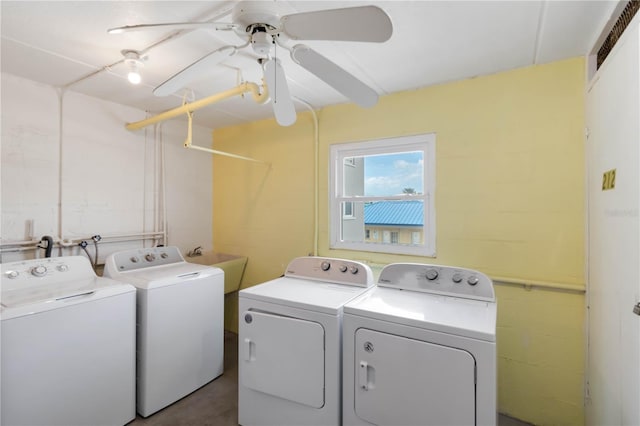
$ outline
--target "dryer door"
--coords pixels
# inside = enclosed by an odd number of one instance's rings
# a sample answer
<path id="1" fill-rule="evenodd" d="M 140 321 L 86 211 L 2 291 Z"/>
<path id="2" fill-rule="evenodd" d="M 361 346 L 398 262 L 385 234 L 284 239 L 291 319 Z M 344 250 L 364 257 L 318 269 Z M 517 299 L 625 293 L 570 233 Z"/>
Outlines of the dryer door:
<path id="1" fill-rule="evenodd" d="M 471 354 L 463 350 L 361 328 L 355 332 L 355 359 L 347 362 L 355 362 L 355 411 L 358 417 L 373 424 L 386 425 L 475 425 L 475 361 Z"/>
<path id="2" fill-rule="evenodd" d="M 324 328 L 318 323 L 311 321 L 261 312 L 246 311 L 242 314 L 239 347 L 239 358 L 241 365 L 239 369 L 240 380 L 243 386 L 271 395 L 316 408 L 321 408 L 324 404 Z"/>

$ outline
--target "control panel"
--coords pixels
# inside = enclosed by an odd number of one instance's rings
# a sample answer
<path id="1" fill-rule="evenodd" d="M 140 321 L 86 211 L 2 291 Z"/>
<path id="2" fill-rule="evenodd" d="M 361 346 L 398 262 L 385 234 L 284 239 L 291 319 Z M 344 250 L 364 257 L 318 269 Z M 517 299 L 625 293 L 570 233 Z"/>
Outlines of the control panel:
<path id="1" fill-rule="evenodd" d="M 71 281 L 95 277 L 96 276 L 88 259 L 81 256 L 69 256 L 65 257 L 57 257 L 25 260 L 6 263 L 1 265 L 2 291 L 9 291 L 15 288 L 23 288 L 30 285 L 54 284 Z"/>
<path id="2" fill-rule="evenodd" d="M 373 274 L 369 266 L 363 263 L 349 260 L 308 256 L 296 258 L 291 261 L 286 269 L 285 276 L 290 277 L 315 280 L 334 283 L 364 287 L 369 287 L 374 285 L 374 281 Z"/>
<path id="3" fill-rule="evenodd" d="M 424 292 L 471 299 L 489 301 L 495 301 L 495 295 L 492 280 L 483 273 L 469 269 L 437 265 L 405 263 L 388 264 L 381 272 L 378 282 L 378 286 L 413 291 Z"/>
<path id="4" fill-rule="evenodd" d="M 124 272 L 146 268 L 177 263 L 185 261 L 177 247 L 172 246 L 166 247 L 158 247 L 139 249 L 132 249 L 115 253 L 108 258 L 106 262 L 114 262 L 116 270 Z"/>

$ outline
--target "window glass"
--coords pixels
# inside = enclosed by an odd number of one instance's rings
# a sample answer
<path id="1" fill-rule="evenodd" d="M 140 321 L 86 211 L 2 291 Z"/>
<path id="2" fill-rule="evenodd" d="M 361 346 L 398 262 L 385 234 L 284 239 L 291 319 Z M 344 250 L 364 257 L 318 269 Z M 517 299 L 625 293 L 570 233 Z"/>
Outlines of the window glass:
<path id="1" fill-rule="evenodd" d="M 358 250 L 435 256 L 435 210 L 433 199 L 435 184 L 435 134 L 335 145 L 331 146 L 331 189 L 330 193 L 331 225 L 331 247 Z"/>
<path id="2" fill-rule="evenodd" d="M 407 152 L 391 154 L 375 155 L 363 157 L 349 157 L 350 165 L 345 164 L 344 177 L 344 194 L 348 196 L 373 196 L 380 197 L 404 194 L 423 194 L 424 176 L 424 152 Z M 355 168 L 351 164 L 358 164 L 361 169 Z"/>

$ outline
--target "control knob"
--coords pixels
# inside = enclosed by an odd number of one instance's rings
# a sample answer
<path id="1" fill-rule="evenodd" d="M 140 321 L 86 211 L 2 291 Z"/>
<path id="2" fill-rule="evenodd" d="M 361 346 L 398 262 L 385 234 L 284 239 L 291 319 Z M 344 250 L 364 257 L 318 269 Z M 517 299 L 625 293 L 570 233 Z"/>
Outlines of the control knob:
<path id="1" fill-rule="evenodd" d="M 472 286 L 474 286 L 478 284 L 479 280 L 480 279 L 476 276 L 471 276 L 467 279 L 467 283 Z"/>
<path id="2" fill-rule="evenodd" d="M 358 273 L 359 271 L 358 267 L 354 265 L 349 268 L 349 269 L 352 275 L 353 273 L 354 275 Z"/>
<path id="3" fill-rule="evenodd" d="M 47 272 L 47 268 L 44 266 L 40 265 L 35 267 L 31 270 L 31 274 L 34 276 L 39 277 L 45 276 Z"/>
<path id="4" fill-rule="evenodd" d="M 14 270 L 13 270 L 6 272 L 7 277 L 11 279 L 17 278 L 19 276 L 19 272 Z"/>
<path id="5" fill-rule="evenodd" d="M 455 283 L 459 283 L 463 280 L 463 276 L 459 273 L 455 273 L 452 277 L 452 281 Z"/>
<path id="6" fill-rule="evenodd" d="M 56 269 L 61 272 L 65 272 L 68 271 L 68 266 L 65 264 L 60 264 L 62 265 L 58 265 Z"/>
<path id="7" fill-rule="evenodd" d="M 155 260 L 156 258 L 156 257 L 153 253 L 149 253 L 145 255 L 145 257 L 146 261 L 151 262 Z"/>
<path id="8" fill-rule="evenodd" d="M 348 269 L 346 265 L 341 265 L 339 268 L 340 272 L 345 273 Z"/>
<path id="9" fill-rule="evenodd" d="M 331 266 L 330 262 L 326 261 L 324 261 L 321 263 L 321 267 L 322 271 L 327 271 L 329 270 Z"/>
<path id="10" fill-rule="evenodd" d="M 433 269 L 429 269 L 426 273 L 426 278 L 431 281 L 436 279 L 438 276 L 439 275 L 437 270 Z"/>
<path id="11" fill-rule="evenodd" d="M 166 259 L 168 256 L 169 255 L 165 252 L 162 252 L 160 256 L 161 256 L 162 259 Z"/>

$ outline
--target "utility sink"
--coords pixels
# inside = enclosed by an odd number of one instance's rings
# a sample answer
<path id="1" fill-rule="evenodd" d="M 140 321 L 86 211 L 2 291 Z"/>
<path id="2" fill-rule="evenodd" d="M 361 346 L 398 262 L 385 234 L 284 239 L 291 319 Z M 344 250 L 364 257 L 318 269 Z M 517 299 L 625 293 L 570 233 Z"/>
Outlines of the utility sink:
<path id="1" fill-rule="evenodd" d="M 188 262 L 217 267 L 224 270 L 225 294 L 235 292 L 239 290 L 240 285 L 247 261 L 247 257 L 245 256 L 214 252 L 205 252 L 200 255 L 190 256 L 185 256 L 185 260 Z"/>

